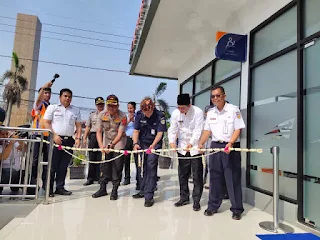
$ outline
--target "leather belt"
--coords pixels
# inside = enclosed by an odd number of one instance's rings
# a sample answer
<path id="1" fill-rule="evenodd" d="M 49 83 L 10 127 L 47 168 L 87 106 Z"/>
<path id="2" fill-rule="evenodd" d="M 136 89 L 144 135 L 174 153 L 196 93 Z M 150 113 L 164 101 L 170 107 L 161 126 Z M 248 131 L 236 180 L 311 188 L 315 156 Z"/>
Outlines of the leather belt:
<path id="1" fill-rule="evenodd" d="M 65 140 L 67 140 L 73 137 L 71 136 L 62 136 L 60 135 L 61 138 Z"/>

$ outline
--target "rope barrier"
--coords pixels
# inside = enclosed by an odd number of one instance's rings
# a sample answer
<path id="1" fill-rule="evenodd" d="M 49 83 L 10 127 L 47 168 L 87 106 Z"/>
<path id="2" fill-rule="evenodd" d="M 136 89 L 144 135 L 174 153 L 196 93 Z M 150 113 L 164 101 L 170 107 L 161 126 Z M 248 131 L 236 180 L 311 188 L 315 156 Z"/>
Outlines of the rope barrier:
<path id="1" fill-rule="evenodd" d="M 219 152 L 224 152 L 228 149 L 222 148 L 216 148 L 202 149 L 194 148 L 186 149 L 182 148 L 170 149 L 155 149 L 133 150 L 120 150 L 104 148 L 105 149 L 91 148 L 78 148 L 65 146 L 54 144 L 54 147 L 64 151 L 68 154 L 75 158 L 84 162 L 95 164 L 99 164 L 113 161 L 125 155 L 141 153 L 151 154 L 155 154 L 159 156 L 165 157 L 169 157 L 161 153 L 169 152 L 197 150 L 207 154 L 202 154 L 202 161 L 204 161 L 205 157 L 215 154 Z M 67 150 L 78 151 L 86 151 L 86 152 L 90 151 L 94 152 L 99 151 L 107 151 L 111 152 L 120 153 L 119 155 L 113 158 L 106 160 L 104 159 L 105 155 L 103 153 L 103 159 L 99 161 L 92 161 L 80 158 Z M 229 148 L 228 150 L 232 151 L 245 152 L 253 152 L 262 153 L 264 149 L 259 149 L 237 148 Z M 171 156 L 169 158 L 178 159 L 194 159 L 199 158 L 199 155 L 195 156 L 185 157 Z M 144 160 L 144 154 L 142 154 L 142 160 L 140 154 L 138 154 L 138 165 L 142 167 Z M 50 141 L 43 140 L 45 144 L 50 144 Z"/>

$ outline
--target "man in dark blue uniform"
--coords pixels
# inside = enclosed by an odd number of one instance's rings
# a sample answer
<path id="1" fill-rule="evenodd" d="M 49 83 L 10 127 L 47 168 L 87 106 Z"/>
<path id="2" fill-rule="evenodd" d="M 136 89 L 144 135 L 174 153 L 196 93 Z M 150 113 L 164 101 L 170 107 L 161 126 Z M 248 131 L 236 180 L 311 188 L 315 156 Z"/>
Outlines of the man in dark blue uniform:
<path id="1" fill-rule="evenodd" d="M 141 110 L 137 112 L 135 120 L 134 127 L 133 140 L 134 150 L 145 149 L 161 149 L 162 145 L 163 133 L 167 131 L 165 115 L 160 111 L 155 108 L 155 105 L 151 98 L 147 97 L 142 100 L 140 104 Z M 153 198 L 157 180 L 158 156 L 159 155 L 144 153 L 142 166 L 143 168 L 143 178 L 141 179 L 140 192 L 134 195 L 133 194 L 133 198 L 145 198 L 144 206 L 149 207 L 153 206 L 154 202 Z M 141 174 L 141 168 L 137 170 L 137 174 Z"/>

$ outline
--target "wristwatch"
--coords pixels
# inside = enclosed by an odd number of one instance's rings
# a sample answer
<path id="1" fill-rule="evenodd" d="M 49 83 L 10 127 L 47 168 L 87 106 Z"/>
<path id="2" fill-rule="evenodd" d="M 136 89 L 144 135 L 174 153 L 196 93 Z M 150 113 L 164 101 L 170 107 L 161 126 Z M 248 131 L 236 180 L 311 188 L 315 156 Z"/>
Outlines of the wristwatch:
<path id="1" fill-rule="evenodd" d="M 76 137 L 75 140 L 81 140 L 81 138 Z"/>
<path id="2" fill-rule="evenodd" d="M 138 145 L 138 143 L 133 143 L 133 146 Z"/>

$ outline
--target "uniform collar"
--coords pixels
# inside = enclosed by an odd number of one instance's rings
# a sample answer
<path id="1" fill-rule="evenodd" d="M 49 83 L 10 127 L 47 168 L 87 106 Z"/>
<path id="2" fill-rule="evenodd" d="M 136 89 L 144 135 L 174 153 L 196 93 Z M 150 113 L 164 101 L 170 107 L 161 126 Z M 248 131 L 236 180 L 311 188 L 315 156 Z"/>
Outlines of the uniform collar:
<path id="1" fill-rule="evenodd" d="M 222 110 L 221 111 L 221 112 L 225 111 L 226 113 L 229 109 L 229 105 L 226 101 L 225 104 Z M 214 108 L 214 110 L 215 112 L 220 113 L 220 112 L 217 107 L 216 105 Z"/>
<path id="2" fill-rule="evenodd" d="M 67 108 L 72 108 L 72 107 L 71 103 Z M 60 103 L 57 105 L 60 106 L 65 107 Z"/>

